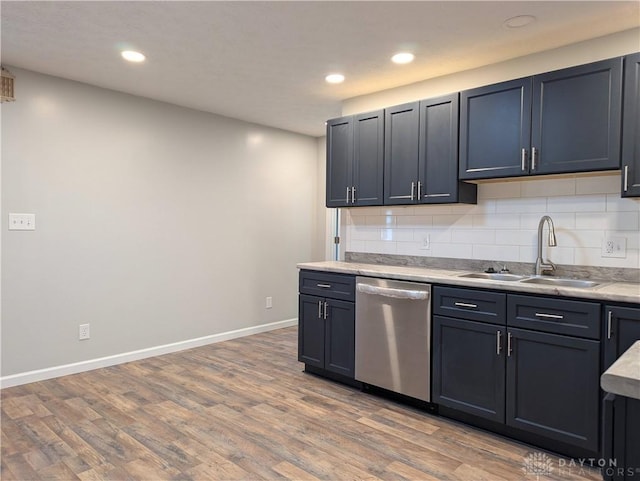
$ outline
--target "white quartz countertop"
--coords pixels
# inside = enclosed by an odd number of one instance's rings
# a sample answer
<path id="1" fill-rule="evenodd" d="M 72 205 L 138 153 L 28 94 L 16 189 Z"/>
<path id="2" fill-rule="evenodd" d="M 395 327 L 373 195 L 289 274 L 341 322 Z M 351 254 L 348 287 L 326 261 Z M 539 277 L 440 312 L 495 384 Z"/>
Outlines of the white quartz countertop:
<path id="1" fill-rule="evenodd" d="M 604 391 L 640 400 L 640 341 L 636 341 L 633 345 L 614 362 L 605 372 L 601 377 L 601 386 Z"/>
<path id="2" fill-rule="evenodd" d="M 473 271 L 452 270 L 421 267 L 396 266 L 350 262 L 330 261 L 322 262 L 300 263 L 296 266 L 300 269 L 351 274 L 365 276 L 430 283 L 434 283 L 512 291 L 536 294 L 554 295 L 603 301 L 623 302 L 640 304 L 640 283 L 616 282 L 605 282 L 593 288 L 581 288 L 524 283 L 516 281 L 502 281 L 483 279 L 464 278 L 459 276 Z"/>

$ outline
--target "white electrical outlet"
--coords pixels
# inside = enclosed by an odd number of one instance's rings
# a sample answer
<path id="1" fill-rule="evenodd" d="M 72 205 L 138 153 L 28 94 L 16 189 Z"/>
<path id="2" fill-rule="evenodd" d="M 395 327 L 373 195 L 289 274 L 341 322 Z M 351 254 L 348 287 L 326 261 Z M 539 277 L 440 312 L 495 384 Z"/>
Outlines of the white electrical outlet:
<path id="1" fill-rule="evenodd" d="M 271 309 L 273 307 L 272 298 L 272 297 L 268 296 L 270 297 L 266 297 L 265 308 L 267 309 Z"/>
<path id="2" fill-rule="evenodd" d="M 608 236 L 603 239 L 601 257 L 626 258 L 626 238 L 617 236 Z"/>
<path id="3" fill-rule="evenodd" d="M 83 324 L 79 325 L 79 340 L 85 340 L 90 339 L 90 324 L 86 323 L 88 324 Z"/>
<path id="4" fill-rule="evenodd" d="M 430 250 L 431 247 L 430 242 L 430 234 L 427 234 L 423 237 L 422 242 L 420 249 L 425 250 Z"/>
<path id="5" fill-rule="evenodd" d="M 9 230 L 35 230 L 35 214 L 29 214 L 9 213 Z"/>

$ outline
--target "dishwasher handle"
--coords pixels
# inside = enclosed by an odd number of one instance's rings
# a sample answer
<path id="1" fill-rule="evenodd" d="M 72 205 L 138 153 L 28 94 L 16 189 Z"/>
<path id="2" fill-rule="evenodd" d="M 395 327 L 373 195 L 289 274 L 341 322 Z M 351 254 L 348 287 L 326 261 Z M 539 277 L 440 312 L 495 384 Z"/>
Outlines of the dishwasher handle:
<path id="1" fill-rule="evenodd" d="M 421 290 L 401 289 L 369 285 L 369 284 L 358 283 L 356 287 L 358 292 L 365 294 L 374 295 L 399 299 L 418 300 L 427 300 L 429 297 L 429 290 Z"/>

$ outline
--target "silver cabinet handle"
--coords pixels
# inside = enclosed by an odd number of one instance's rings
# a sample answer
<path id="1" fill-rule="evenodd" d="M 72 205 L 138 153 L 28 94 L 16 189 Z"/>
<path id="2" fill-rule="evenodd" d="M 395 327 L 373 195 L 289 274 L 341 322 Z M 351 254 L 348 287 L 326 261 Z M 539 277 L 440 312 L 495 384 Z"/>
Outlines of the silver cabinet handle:
<path id="1" fill-rule="evenodd" d="M 531 170 L 534 171 L 536 170 L 536 161 L 539 154 L 538 150 L 534 147 L 532 147 L 531 164 Z"/>
<path id="2" fill-rule="evenodd" d="M 624 192 L 627 192 L 628 190 L 628 172 L 629 168 L 628 165 L 625 165 L 624 170 L 624 177 L 623 188 Z"/>
<path id="3" fill-rule="evenodd" d="M 418 202 L 421 200 L 422 196 L 421 191 L 422 185 L 421 181 L 418 181 L 417 184 L 417 198 Z"/>
<path id="4" fill-rule="evenodd" d="M 512 342 L 512 334 L 510 333 L 508 333 L 507 340 L 507 353 L 508 357 L 510 357 L 513 350 L 512 349 L 512 345 L 511 340 Z"/>
<path id="5" fill-rule="evenodd" d="M 350 187 L 347 187 L 346 190 L 346 201 L 347 205 L 349 203 L 350 191 Z"/>
<path id="6" fill-rule="evenodd" d="M 559 315 L 542 313 L 535 313 L 535 315 L 536 317 L 552 319 L 558 319 L 560 320 L 564 318 L 564 316 L 563 315 Z"/>
<path id="7" fill-rule="evenodd" d="M 318 301 L 318 317 L 319 319 L 322 318 L 322 301 Z"/>
<path id="8" fill-rule="evenodd" d="M 321 284 L 320 283 L 316 284 L 317 287 L 322 288 L 331 288 L 331 285 L 329 284 Z"/>
<path id="9" fill-rule="evenodd" d="M 521 153 L 521 169 L 524 173 L 526 170 L 526 164 L 527 152 L 525 148 L 522 148 Z"/>
<path id="10" fill-rule="evenodd" d="M 474 308 L 474 309 L 478 307 L 476 304 L 467 303 L 461 302 L 455 302 L 454 305 L 459 307 Z"/>
<path id="11" fill-rule="evenodd" d="M 501 351 L 501 331 L 497 331 L 496 340 L 496 354 L 499 355 L 500 355 Z"/>
<path id="12" fill-rule="evenodd" d="M 354 186 L 352 186 L 352 203 L 355 203 L 356 199 L 355 200 L 356 187 Z"/>
<path id="13" fill-rule="evenodd" d="M 327 318 L 328 304 L 326 300 L 324 303 L 324 308 L 323 319 L 325 319 L 326 320 Z"/>
<path id="14" fill-rule="evenodd" d="M 607 320 L 607 339 L 611 339 L 612 333 L 612 311 L 608 311 Z"/>
<path id="15" fill-rule="evenodd" d="M 415 196 L 415 182 L 411 182 L 411 201 L 413 201 Z"/>

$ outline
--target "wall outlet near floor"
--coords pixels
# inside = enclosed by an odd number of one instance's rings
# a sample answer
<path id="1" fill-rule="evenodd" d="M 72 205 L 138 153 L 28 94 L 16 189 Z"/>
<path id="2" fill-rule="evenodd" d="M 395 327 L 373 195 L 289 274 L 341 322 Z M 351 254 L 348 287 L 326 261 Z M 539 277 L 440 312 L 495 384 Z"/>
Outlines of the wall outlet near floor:
<path id="1" fill-rule="evenodd" d="M 79 340 L 85 340 L 90 339 L 90 324 L 86 323 L 88 324 L 83 324 L 79 325 L 79 332 L 78 337 L 79 335 Z"/>
<path id="2" fill-rule="evenodd" d="M 9 230 L 35 230 L 35 214 L 31 214 L 9 213 Z"/>
<path id="3" fill-rule="evenodd" d="M 270 297 L 266 297 L 265 304 L 265 308 L 267 309 L 271 309 L 273 306 L 272 297 L 268 296 Z"/>
<path id="4" fill-rule="evenodd" d="M 425 250 L 430 250 L 431 246 L 430 241 L 430 234 L 427 234 L 423 237 L 422 242 L 420 249 Z"/>
<path id="5" fill-rule="evenodd" d="M 626 238 L 618 236 L 608 236 L 603 239 L 601 256 L 605 257 L 626 258 Z"/>

